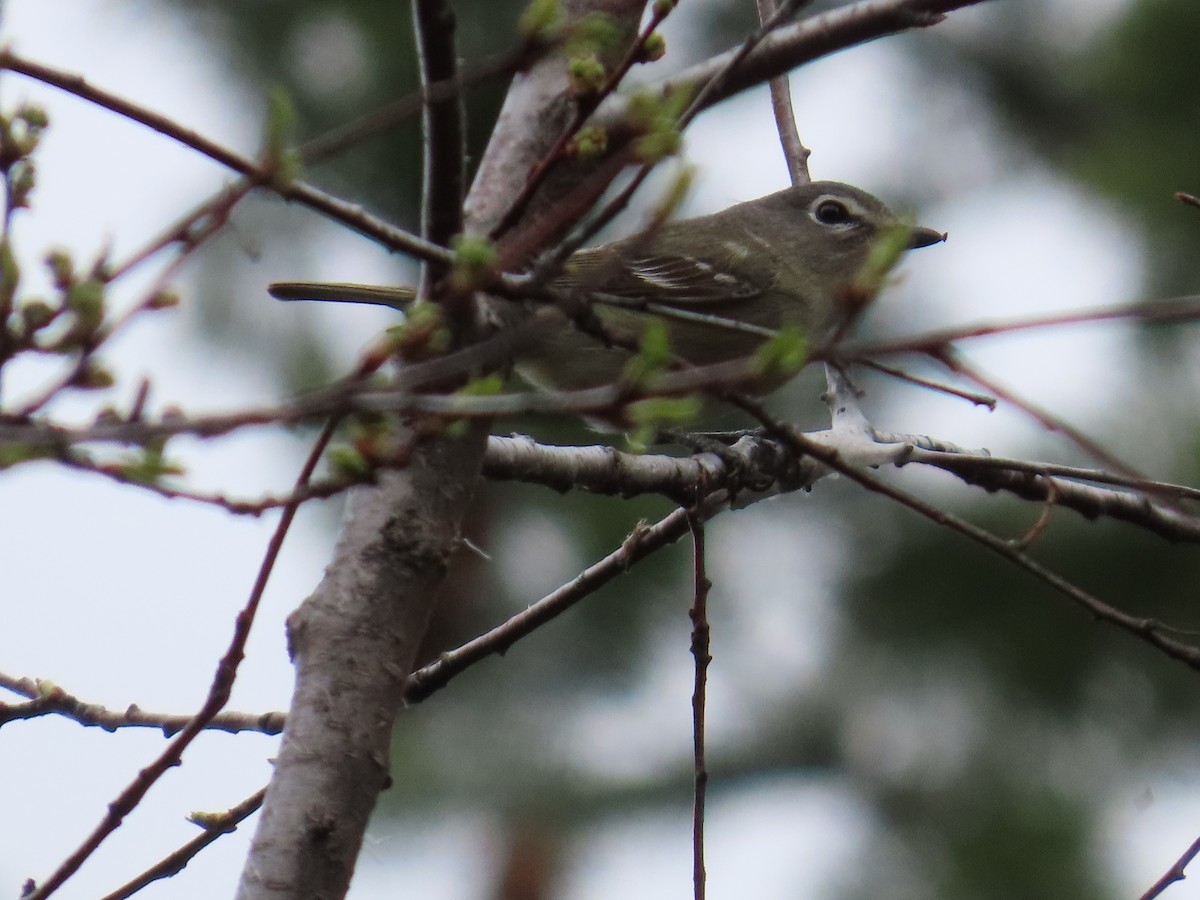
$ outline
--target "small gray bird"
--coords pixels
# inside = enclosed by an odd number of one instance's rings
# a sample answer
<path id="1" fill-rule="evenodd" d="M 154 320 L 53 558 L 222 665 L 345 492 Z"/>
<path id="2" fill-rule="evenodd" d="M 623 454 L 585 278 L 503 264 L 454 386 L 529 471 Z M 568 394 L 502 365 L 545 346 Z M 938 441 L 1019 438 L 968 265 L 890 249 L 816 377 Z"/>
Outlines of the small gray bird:
<path id="1" fill-rule="evenodd" d="M 672 354 L 696 366 L 750 357 L 774 333 L 785 327 L 800 328 L 810 346 L 819 346 L 843 331 L 862 308 L 863 298 L 855 286 L 876 249 L 890 241 L 895 250 L 921 248 L 945 240 L 945 234 L 923 227 L 907 227 L 883 202 L 856 187 L 836 182 L 818 182 L 792 187 L 709 215 L 668 223 L 655 230 L 575 253 L 551 287 L 589 304 L 615 347 L 579 330 L 559 308 L 545 304 L 534 313 L 532 333 L 515 365 L 520 375 L 536 386 L 559 390 L 610 384 L 619 379 L 631 355 L 626 347 L 639 341 L 649 316 L 665 322 Z M 412 289 L 349 284 L 276 283 L 269 290 L 276 298 L 346 301 L 402 307 L 413 299 Z M 778 386 L 777 379 L 749 387 L 763 393 Z"/>

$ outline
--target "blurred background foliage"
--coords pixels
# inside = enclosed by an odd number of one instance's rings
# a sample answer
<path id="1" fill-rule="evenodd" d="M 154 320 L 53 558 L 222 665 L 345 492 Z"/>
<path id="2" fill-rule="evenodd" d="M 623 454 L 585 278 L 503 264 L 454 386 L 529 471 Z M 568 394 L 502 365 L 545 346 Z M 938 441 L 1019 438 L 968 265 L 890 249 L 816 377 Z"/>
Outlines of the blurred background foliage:
<path id="1" fill-rule="evenodd" d="M 718 798 L 780 774 L 840 784 L 862 801 L 870 819 L 868 843 L 835 891 L 839 896 L 935 898 L 1118 897 L 1102 834 L 1108 809 L 1137 793 L 1143 774 L 1184 752 L 1196 762 L 1196 674 L 1088 617 L 1019 571 L 966 542 L 846 484 L 822 485 L 814 493 L 728 517 L 713 526 L 715 688 L 711 790 Z M 594 825 L 657 810 L 687 817 L 691 787 L 687 719 L 689 552 L 683 544 L 647 562 L 507 654 L 477 667 L 407 716 L 395 750 L 396 784 L 385 800 L 385 814 L 415 821 L 441 810 L 481 810 L 493 816 L 508 848 L 495 896 L 552 896 L 563 854 Z M 1200 214 L 1170 200 L 1173 191 L 1200 188 L 1200 67 L 1195 64 L 1200 8 L 1193 0 L 1129 0 L 1080 39 L 1066 39 L 1058 3 L 1010 0 L 986 6 L 983 28 L 934 30 L 912 58 L 932 95 L 963 90 L 1001 124 L 996 155 L 1045 165 L 1118 206 L 1145 243 L 1148 297 L 1188 292 L 1200 281 Z M 281 84 L 295 102 L 302 141 L 382 106 L 416 86 L 409 24 L 375 0 L 176 0 L 250 93 Z M 635 522 L 667 513 L 665 501 L 562 496 L 538 487 L 491 485 L 481 492 L 468 536 L 493 558 L 462 550 L 425 652 L 428 658 L 498 622 L 618 545 Z M 1034 552 L 1058 571 L 1134 613 L 1196 629 L 1197 553 L 1110 523 L 1092 524 L 1058 511 Z M 308 171 L 307 177 L 409 228 L 417 223 L 418 131 L 410 121 Z M 210 339 L 272 353 L 282 381 L 293 387 L 325 378 L 324 335 L 314 321 L 279 342 L 242 317 L 221 260 L 230 247 L 209 254 L 196 286 Z M 520 1 L 456 0 L 461 56 L 469 62 L 511 48 Z M 703 24 L 669 53 L 690 60 L 729 46 L 751 25 L 753 4 L 683 3 Z M 948 494 L 951 507 L 1003 535 L 1019 539 L 1040 511 L 1003 498 L 959 489 Z M 797 675 L 755 662 L 763 612 L 820 632 L 771 635 L 810 661 Z M 468 94 L 469 142 L 476 160 L 508 81 L 499 77 Z M 1188 365 L 1187 330 L 1146 329 L 1146 367 Z M 1176 471 L 1154 473 L 1194 484 L 1199 474 L 1194 407 L 1185 403 Z M 570 424 L 503 423 L 548 439 L 593 440 Z M 747 585 L 722 578 L 736 563 L 783 574 Z M 912 150 L 908 168 L 928 168 L 918 185 L 938 191 L 938 167 Z M 304 225 L 291 225 L 297 255 L 322 252 Z M 748 525 L 754 535 L 773 528 L 771 540 L 737 539 Z"/>

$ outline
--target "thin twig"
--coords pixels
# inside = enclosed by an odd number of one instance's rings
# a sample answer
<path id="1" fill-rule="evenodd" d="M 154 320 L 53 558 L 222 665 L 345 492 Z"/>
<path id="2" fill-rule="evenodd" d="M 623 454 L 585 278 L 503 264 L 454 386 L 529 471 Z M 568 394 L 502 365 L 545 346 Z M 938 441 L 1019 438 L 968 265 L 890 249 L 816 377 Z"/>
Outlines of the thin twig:
<path id="1" fill-rule="evenodd" d="M 0 687 L 27 698 L 30 702 L 21 704 L 0 704 L 0 725 L 10 721 L 55 715 L 72 720 L 85 727 L 99 727 L 107 731 L 133 727 L 156 728 L 169 737 L 180 732 L 195 716 L 148 712 L 132 704 L 123 711 L 115 711 L 98 704 L 87 703 L 50 682 L 25 678 L 16 678 L 0 672 Z M 225 711 L 213 717 L 206 725 L 207 729 L 235 733 L 250 731 L 273 735 L 283 730 L 284 714 L 280 712 L 252 713 Z"/>
<path id="2" fill-rule="evenodd" d="M 861 360 L 859 364 L 899 380 L 940 393 L 966 400 L 977 406 L 984 406 L 993 411 L 997 404 L 996 398 L 989 395 L 968 391 L 918 376 L 900 369 L 867 359 Z"/>
<path id="3" fill-rule="evenodd" d="M 223 146 L 161 114 L 90 84 L 83 77 L 21 57 L 8 49 L 0 49 L 0 69 L 16 72 L 72 94 L 145 126 L 244 176 L 257 187 L 268 188 L 283 198 L 300 203 L 391 249 L 401 251 L 423 260 L 449 266 L 454 256 L 445 248 L 426 241 L 367 213 L 359 207 L 339 199 L 301 181 L 285 181 L 270 164 L 263 164 Z"/>
<path id="4" fill-rule="evenodd" d="M 444 99 L 426 101 L 422 114 L 423 150 L 423 172 L 421 218 L 421 237 L 427 241 L 444 246 L 462 230 L 462 209 L 464 193 L 465 143 L 465 114 L 461 94 L 456 93 Z M 412 0 L 413 29 L 417 52 L 420 83 L 424 92 L 433 83 L 457 80 L 457 65 L 455 51 L 455 16 L 444 0 Z M 445 266 L 433 267 L 427 264 L 421 266 L 418 294 L 419 299 L 429 299 L 433 284 L 445 274 Z"/>
<path id="5" fill-rule="evenodd" d="M 572 119 L 563 129 L 547 152 L 531 171 L 529 177 L 503 217 L 492 231 L 492 239 L 498 239 L 520 220 L 537 190 L 554 164 L 558 162 L 570 141 L 574 138 L 597 107 L 615 91 L 628 72 L 642 55 L 647 40 L 674 8 L 674 4 L 657 4 L 652 8 L 650 19 L 630 45 L 621 61 L 608 75 L 604 83 L 594 95 L 577 98 Z"/>
<path id="6" fill-rule="evenodd" d="M 155 881 L 176 875 L 202 850 L 226 834 L 234 832 L 237 826 L 261 807 L 267 789 L 264 787 L 222 814 L 206 818 L 203 825 L 203 833 L 190 841 L 118 889 L 104 896 L 99 900 L 125 900 Z"/>
<path id="7" fill-rule="evenodd" d="M 143 292 L 141 299 L 112 320 L 102 325 L 84 347 L 68 370 L 57 379 L 44 386 L 41 393 L 28 401 L 14 416 L 19 419 L 31 417 L 78 381 L 99 350 L 144 313 L 154 308 L 161 291 L 165 290 L 193 253 L 222 230 L 227 221 L 229 212 L 240 197 L 230 195 L 225 197 L 223 205 L 212 208 L 206 218 L 193 220 L 200 223 L 200 228 L 179 234 L 174 240 L 184 242 L 183 250 L 157 274 L 149 288 Z M 105 277 L 106 282 L 111 282 L 147 257 L 134 257 L 121 268 Z M 150 253 L 169 245 L 169 240 L 159 247 L 155 241 L 142 252 Z"/>
<path id="8" fill-rule="evenodd" d="M 772 433 L 789 443 L 795 452 L 815 457 L 830 468 L 871 491 L 889 498 L 935 523 L 949 528 L 1013 563 L 1067 598 L 1093 616 L 1135 636 L 1196 671 L 1200 671 L 1200 648 L 1175 639 L 1163 625 L 1155 619 L 1133 616 L 1110 605 L 1039 563 L 1011 542 L 989 532 L 933 504 L 905 492 L 842 460 L 836 451 L 831 451 L 791 428 L 774 421 L 758 402 L 746 397 L 740 397 L 737 404 L 756 417 Z"/>
<path id="9" fill-rule="evenodd" d="M 634 529 L 616 550 L 587 568 L 569 582 L 534 603 L 499 626 L 454 650 L 441 654 L 437 660 L 413 672 L 409 678 L 405 692 L 405 700 L 410 703 L 420 702 L 444 686 L 452 678 L 484 658 L 507 651 L 515 642 L 562 613 L 604 585 L 627 572 L 630 567 L 652 553 L 674 542 L 689 531 L 689 513 L 680 507 L 651 526 L 641 525 Z M 714 497 L 695 515 L 712 516 L 720 509 L 719 501 Z"/>
<path id="10" fill-rule="evenodd" d="M 24 900 L 43 900 L 53 894 L 83 863 L 137 806 L 155 782 L 172 767 L 181 763 L 182 753 L 228 701 L 254 618 L 285 537 L 299 507 L 299 502 L 285 508 L 269 543 L 249 598 L 236 618 L 234 632 L 227 650 L 219 662 L 207 697 L 200 710 L 150 765 L 140 770 L 136 777 L 109 806 L 104 818 L 78 848 L 40 885 L 26 893 Z M 314 445 L 297 480 L 297 486 L 305 484 L 311 477 L 336 427 L 336 420 L 331 420 Z"/>
<path id="11" fill-rule="evenodd" d="M 1041 511 L 1038 518 L 1022 537 L 1014 541 L 1015 546 L 1023 550 L 1027 549 L 1040 539 L 1045 532 L 1049 525 L 1053 509 L 1055 508 L 1058 495 L 1055 479 L 1046 477 L 1041 479 L 1046 488 L 1046 498 L 1043 503 Z"/>
<path id="12" fill-rule="evenodd" d="M 706 575 L 705 531 L 703 521 L 688 515 L 688 525 L 693 537 L 693 605 L 689 612 L 691 624 L 691 650 L 694 660 L 694 679 L 692 700 L 693 730 L 694 807 L 693 812 L 693 900 L 704 900 L 706 889 L 706 878 L 704 852 L 704 835 L 708 774 L 705 758 L 705 727 L 707 670 L 712 658 L 710 654 L 710 627 L 707 617 L 707 599 L 711 584 Z"/>
<path id="13" fill-rule="evenodd" d="M 811 152 L 803 143 L 800 137 L 792 101 L 789 77 L 786 73 L 773 77 L 769 83 L 771 102 L 781 146 L 789 172 L 791 182 L 794 186 L 810 183 L 812 179 L 808 167 L 808 160 Z M 777 0 L 756 0 L 760 23 L 766 24 L 777 11 Z M 796 6 L 797 11 L 809 4 L 809 0 Z"/>
<path id="14" fill-rule="evenodd" d="M 1162 894 L 1165 889 L 1175 882 L 1186 880 L 1186 868 L 1200 852 L 1200 838 L 1197 838 L 1164 875 L 1141 896 L 1138 900 L 1153 900 Z"/>
<path id="15" fill-rule="evenodd" d="M 935 330 L 909 336 L 869 343 L 845 343 L 839 349 L 838 356 L 853 363 L 881 356 L 915 353 L 935 355 L 948 345 L 965 340 L 1061 326 L 1124 320 L 1154 323 L 1185 322 L 1200 319 L 1200 295 L 1186 295 L 1178 297 L 1129 303 L 1034 316 L 1004 321 L 983 322 Z"/>
<path id="16" fill-rule="evenodd" d="M 341 494 L 361 482 L 345 478 L 335 478 L 312 482 L 281 495 L 266 494 L 253 499 L 232 498 L 223 493 L 199 491 L 132 476 L 121 466 L 94 461 L 77 453 L 56 457 L 57 461 L 66 467 L 101 476 L 123 485 L 137 488 L 167 499 L 180 499 L 216 507 L 233 515 L 260 517 L 267 512 L 296 503 L 302 503 L 318 499 L 327 499 Z"/>
<path id="17" fill-rule="evenodd" d="M 1176 199 L 1188 205 L 1195 207 L 1200 208 L 1200 199 L 1194 195 L 1184 192 L 1177 192 L 1173 195 Z"/>
<path id="18" fill-rule="evenodd" d="M 978 367 L 971 363 L 960 353 L 948 348 L 935 357 L 955 373 L 963 375 L 990 393 L 1020 409 L 1044 427 L 1047 431 L 1060 433 L 1090 456 L 1110 469 L 1135 479 L 1148 480 L 1132 466 L 1124 462 L 1084 432 L 1049 410 L 1036 404 L 1001 385 Z"/>
<path id="19" fill-rule="evenodd" d="M 242 179 L 222 189 L 171 225 L 124 261 L 110 268 L 106 275 L 106 282 L 115 281 L 139 265 L 173 244 L 180 243 L 190 250 L 204 241 L 226 224 L 234 207 L 254 189 L 253 182 Z"/>

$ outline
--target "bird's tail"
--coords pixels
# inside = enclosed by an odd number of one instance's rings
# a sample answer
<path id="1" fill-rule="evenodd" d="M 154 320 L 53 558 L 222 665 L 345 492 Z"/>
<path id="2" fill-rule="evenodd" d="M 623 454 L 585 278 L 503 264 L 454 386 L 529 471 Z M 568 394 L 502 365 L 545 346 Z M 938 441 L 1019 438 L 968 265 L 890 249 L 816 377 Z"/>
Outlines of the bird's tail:
<path id="1" fill-rule="evenodd" d="M 268 291 L 273 298 L 286 301 L 311 301 L 356 303 L 385 306 L 399 309 L 403 309 L 414 301 L 416 296 L 415 288 L 407 287 L 380 286 L 350 283 L 294 282 L 279 282 L 269 285 Z"/>

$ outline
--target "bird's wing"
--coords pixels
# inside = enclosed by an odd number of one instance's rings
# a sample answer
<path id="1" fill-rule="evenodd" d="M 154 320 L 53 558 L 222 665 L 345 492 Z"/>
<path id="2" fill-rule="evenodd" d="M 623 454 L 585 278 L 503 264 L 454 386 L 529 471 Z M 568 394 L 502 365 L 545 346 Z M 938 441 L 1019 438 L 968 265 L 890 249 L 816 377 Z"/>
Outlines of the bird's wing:
<path id="1" fill-rule="evenodd" d="M 706 261 L 682 254 L 656 253 L 618 257 L 610 252 L 584 251 L 572 258 L 560 284 L 587 293 L 606 294 L 633 300 L 646 301 L 675 306 L 712 305 L 747 299 L 762 294 L 764 287 L 742 275 L 731 272 Z"/>

